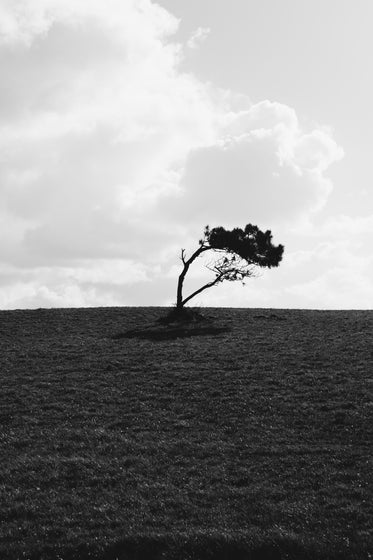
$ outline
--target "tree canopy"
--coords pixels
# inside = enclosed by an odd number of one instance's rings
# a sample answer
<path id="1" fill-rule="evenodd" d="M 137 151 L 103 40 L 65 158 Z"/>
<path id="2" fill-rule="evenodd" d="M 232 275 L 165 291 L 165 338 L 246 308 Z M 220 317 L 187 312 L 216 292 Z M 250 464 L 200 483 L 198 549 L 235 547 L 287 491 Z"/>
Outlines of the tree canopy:
<path id="1" fill-rule="evenodd" d="M 247 224 L 244 229 L 238 228 L 227 230 L 221 226 L 211 229 L 206 225 L 204 232 L 204 236 L 199 242 L 199 248 L 186 260 L 185 249 L 181 250 L 181 259 L 183 263 L 183 269 L 178 279 L 177 298 L 176 307 L 180 309 L 191 299 L 206 289 L 226 280 L 243 282 L 245 278 L 254 276 L 256 267 L 265 268 L 277 267 L 282 259 L 284 248 L 281 244 L 276 246 L 272 242 L 272 234 L 270 230 L 262 231 L 255 225 Z M 215 274 L 215 278 L 201 287 L 184 299 L 182 293 L 184 280 L 190 266 L 194 260 L 207 251 L 213 251 L 218 257 L 206 267 Z"/>

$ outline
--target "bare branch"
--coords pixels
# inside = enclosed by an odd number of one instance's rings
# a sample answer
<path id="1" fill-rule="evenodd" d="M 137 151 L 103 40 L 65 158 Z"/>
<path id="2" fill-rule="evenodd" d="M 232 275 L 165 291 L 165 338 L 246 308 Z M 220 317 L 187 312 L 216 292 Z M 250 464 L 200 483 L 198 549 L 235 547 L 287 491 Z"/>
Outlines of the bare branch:
<path id="1" fill-rule="evenodd" d="M 217 284 L 222 280 L 220 277 L 216 277 L 215 280 L 208 283 L 203 286 L 191 294 L 186 298 L 182 301 L 182 305 L 184 305 L 191 299 L 206 289 L 212 287 Z"/>

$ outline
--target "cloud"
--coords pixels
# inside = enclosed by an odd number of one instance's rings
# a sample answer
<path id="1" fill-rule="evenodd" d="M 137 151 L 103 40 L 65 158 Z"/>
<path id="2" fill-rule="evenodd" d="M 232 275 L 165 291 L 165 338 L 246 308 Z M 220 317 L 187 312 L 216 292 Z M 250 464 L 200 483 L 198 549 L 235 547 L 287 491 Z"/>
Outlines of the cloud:
<path id="1" fill-rule="evenodd" d="M 202 43 L 206 40 L 211 31 L 211 29 L 207 27 L 200 27 L 194 32 L 193 32 L 187 42 L 187 47 L 193 50 L 195 50 L 199 48 L 201 44 Z"/>
<path id="2" fill-rule="evenodd" d="M 24 263 L 22 267 L 10 265 L 1 265 L 0 270 L 0 307 L 4 308 L 50 306 L 76 306 L 80 307 L 97 305 L 100 300 L 102 305 L 115 305 L 119 292 L 125 297 L 127 289 L 134 285 L 147 285 L 150 281 L 152 275 L 157 272 L 159 267 L 155 269 L 127 259 L 96 258 L 90 259 L 81 259 L 78 264 L 71 262 L 67 265 L 61 265 L 57 267 L 50 266 L 50 262 L 44 266 L 28 266 Z"/>
<path id="3" fill-rule="evenodd" d="M 0 7 L 0 39 L 3 44 L 13 46 L 18 44 L 29 46 L 38 38 L 45 37 L 54 25 L 61 24 L 79 31 L 102 29 L 107 31 L 107 41 L 112 40 L 133 46 L 142 45 L 147 42 L 151 44 L 160 37 L 171 34 L 176 31 L 178 23 L 176 19 L 158 5 L 153 3 L 149 0 L 108 0 L 104 3 L 99 0 L 92 0 L 88 3 L 84 0 L 67 0 L 63 3 L 58 0 L 2 0 Z M 142 38 L 136 33 L 140 29 L 147 32 Z"/>
<path id="4" fill-rule="evenodd" d="M 0 306 L 93 305 L 166 301 L 162 285 L 171 266 L 177 265 L 179 244 L 195 243 L 205 223 L 242 226 L 250 220 L 264 227 L 294 221 L 323 207 L 333 186 L 326 174 L 329 166 L 343 155 L 329 130 L 319 127 L 307 130 L 291 107 L 268 101 L 252 104 L 249 99 L 207 84 L 179 69 L 184 48 L 173 39 L 179 20 L 151 0 L 64 0 L 0 0 L 0 60 L 3 84 L 0 93 Z M 189 40 L 188 48 L 194 48 L 208 35 L 208 28 L 199 28 Z M 126 293 L 121 292 L 118 281 L 126 284 Z"/>
<path id="5" fill-rule="evenodd" d="M 371 280 L 373 273 L 373 258 L 367 251 L 366 240 L 373 230 L 373 216 L 351 218 L 343 215 L 329 217 L 317 227 L 309 228 L 304 231 L 302 235 L 298 235 L 299 249 L 294 248 L 287 256 L 286 271 L 283 272 L 282 288 L 283 292 L 282 297 L 283 301 L 299 302 L 300 306 L 312 308 L 351 309 L 366 309 L 371 308 L 373 297 L 373 286 Z"/>
<path id="6" fill-rule="evenodd" d="M 39 1 L 4 4 L 10 23 L 2 32 L 4 44 L 1 53 L 4 84 L 2 109 L 5 115 L 0 128 L 1 194 L 8 210 L 20 223 L 23 219 L 25 245 L 41 252 L 55 244 L 54 257 L 67 257 L 70 250 L 73 257 L 79 245 L 86 247 L 91 235 L 91 249 L 113 243 L 109 234 L 125 233 L 129 222 L 136 221 L 129 199 L 136 200 L 139 218 L 143 215 L 143 207 L 167 187 L 165 179 L 172 172 L 168 169 L 193 146 L 202 144 L 211 138 L 212 129 L 210 103 L 203 87 L 190 76 L 178 73 L 179 46 L 165 40 L 176 29 L 177 21 L 167 12 L 151 2 L 111 2 L 104 8 L 103 2 L 45 2 Z M 37 245 L 39 238 L 46 238 L 48 242 Z"/>
<path id="7" fill-rule="evenodd" d="M 355 270 L 346 264 L 343 266 L 332 268 L 328 268 L 324 273 L 320 274 L 315 278 L 298 285 L 291 286 L 286 289 L 287 294 L 292 297 L 297 296 L 305 308 L 348 309 L 370 309 L 373 296 L 373 291 L 371 279 L 373 271 L 372 263 L 370 263 L 370 270 L 363 274 L 358 270 Z"/>
<path id="8" fill-rule="evenodd" d="M 188 214 L 188 219 L 210 223 L 214 220 L 232 225 L 236 223 L 244 224 L 250 221 L 268 224 L 298 219 L 323 207 L 332 189 L 332 182 L 323 174 L 331 164 L 343 157 L 343 151 L 325 130 L 316 129 L 309 131 L 303 129 L 293 109 L 281 104 L 265 101 L 252 105 L 248 110 L 227 115 L 221 122 L 221 137 L 215 144 L 195 149 L 189 155 L 181 182 L 184 190 L 182 201 L 182 212 Z"/>
<path id="9" fill-rule="evenodd" d="M 364 240 L 373 234 L 373 214 L 364 216 L 350 216 L 343 214 L 328 217 L 323 224 L 319 226 L 317 230 L 311 230 L 307 233 L 310 235 L 319 236 L 330 238 L 344 239 L 349 243 L 353 242 L 355 247 L 358 239 L 360 238 Z"/>

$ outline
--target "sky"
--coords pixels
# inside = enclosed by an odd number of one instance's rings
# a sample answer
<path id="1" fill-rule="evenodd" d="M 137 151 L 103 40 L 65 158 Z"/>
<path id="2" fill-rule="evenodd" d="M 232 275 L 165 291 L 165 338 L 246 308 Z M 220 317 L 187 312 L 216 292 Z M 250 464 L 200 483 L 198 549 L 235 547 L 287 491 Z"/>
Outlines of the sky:
<path id="1" fill-rule="evenodd" d="M 233 0 L 0 0 L 0 309 L 111 306 L 167 306 L 175 303 L 177 278 L 182 269 L 181 248 L 190 256 L 197 247 L 205 226 L 244 227 L 248 222 L 272 231 L 274 243 L 285 245 L 284 259 L 278 268 L 262 270 L 245 284 L 226 282 L 203 292 L 189 304 L 209 306 L 321 309 L 373 309 L 373 196 L 371 155 L 373 122 L 373 73 L 371 68 L 373 3 L 369 0 Z M 192 265 L 185 283 L 185 296 L 212 278 L 202 257 Z"/>

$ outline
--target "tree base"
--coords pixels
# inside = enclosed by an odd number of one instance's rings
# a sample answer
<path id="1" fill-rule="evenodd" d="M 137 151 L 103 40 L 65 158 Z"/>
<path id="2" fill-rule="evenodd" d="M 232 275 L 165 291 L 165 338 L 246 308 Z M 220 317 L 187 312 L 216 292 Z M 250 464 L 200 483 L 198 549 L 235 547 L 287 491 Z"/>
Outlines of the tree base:
<path id="1" fill-rule="evenodd" d="M 165 316 L 158 319 L 158 322 L 165 325 L 176 323 L 181 324 L 179 323 L 188 324 L 193 323 L 193 324 L 207 321 L 209 320 L 199 312 L 194 309 L 190 308 L 183 307 L 179 308 L 175 307 L 170 310 Z"/>

